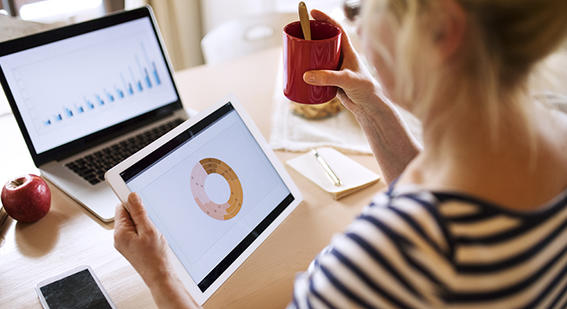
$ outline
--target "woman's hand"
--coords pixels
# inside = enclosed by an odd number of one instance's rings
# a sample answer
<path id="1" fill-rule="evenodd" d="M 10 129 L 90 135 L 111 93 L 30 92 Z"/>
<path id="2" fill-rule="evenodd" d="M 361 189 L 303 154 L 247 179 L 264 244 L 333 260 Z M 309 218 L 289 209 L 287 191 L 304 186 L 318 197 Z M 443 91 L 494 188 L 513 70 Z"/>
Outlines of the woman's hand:
<path id="1" fill-rule="evenodd" d="M 140 275 L 150 289 L 155 302 L 159 308 L 200 308 L 188 293 L 173 271 L 167 256 L 167 242 L 148 217 L 138 194 L 132 193 L 128 197 L 128 202 L 117 206 L 115 217 L 114 245 L 116 249 L 127 259 Z"/>
<path id="2" fill-rule="evenodd" d="M 167 242 L 149 219 L 138 195 L 132 192 L 128 198 L 128 202 L 117 206 L 115 217 L 115 224 L 114 243 L 115 247 L 132 265 L 146 282 L 150 281 L 163 280 L 168 276 L 170 267 L 167 258 Z"/>
<path id="3" fill-rule="evenodd" d="M 379 86 L 367 71 L 353 47 L 347 35 L 340 24 L 335 21 L 324 13 L 318 10 L 312 10 L 311 14 L 314 19 L 330 23 L 340 28 L 342 33 L 341 45 L 342 57 L 342 65 L 340 71 L 328 70 L 317 70 L 309 71 L 304 74 L 304 79 L 306 83 L 319 86 L 336 86 L 340 88 L 337 95 L 344 106 L 354 114 L 357 118 L 370 115 L 374 113 L 376 107 L 383 104 L 378 95 Z"/>

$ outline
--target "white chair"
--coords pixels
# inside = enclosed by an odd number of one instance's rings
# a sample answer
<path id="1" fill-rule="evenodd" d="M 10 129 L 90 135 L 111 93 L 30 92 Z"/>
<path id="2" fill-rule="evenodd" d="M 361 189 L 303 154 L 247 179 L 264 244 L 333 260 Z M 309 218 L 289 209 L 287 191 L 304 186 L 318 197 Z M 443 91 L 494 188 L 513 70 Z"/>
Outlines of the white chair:
<path id="1" fill-rule="evenodd" d="M 272 47 L 281 46 L 283 27 L 287 24 L 298 19 L 297 13 L 266 13 L 268 14 L 250 16 L 225 22 L 208 33 L 204 37 L 201 41 L 201 45 L 206 64 L 214 64 L 221 63 L 236 58 L 264 49 Z"/>

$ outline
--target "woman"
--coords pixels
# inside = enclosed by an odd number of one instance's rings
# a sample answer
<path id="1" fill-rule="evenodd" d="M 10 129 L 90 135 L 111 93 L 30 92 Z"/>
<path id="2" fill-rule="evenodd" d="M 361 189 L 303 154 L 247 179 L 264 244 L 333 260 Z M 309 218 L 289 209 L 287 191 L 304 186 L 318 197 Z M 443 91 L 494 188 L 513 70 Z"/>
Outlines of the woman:
<path id="1" fill-rule="evenodd" d="M 379 194 L 345 232 L 337 237 L 314 261 L 307 272 L 297 276 L 291 307 L 393 307 L 412 308 L 467 307 L 504 308 L 564 307 L 567 302 L 567 122 L 566 117 L 529 98 L 526 86 L 533 68 L 560 45 L 567 33 L 567 0 L 367 0 L 364 12 L 364 40 L 367 57 L 376 69 L 377 83 L 366 72 L 345 34 L 342 47 L 343 63 L 341 71 L 314 71 L 305 73 L 304 80 L 312 85 L 334 85 L 340 87 L 339 97 L 363 127 L 390 188 L 387 192 Z M 116 215 L 115 246 L 131 263 L 148 285 L 158 306 L 197 307 L 171 271 L 165 253 L 166 243 L 146 216 L 139 198 L 133 193 L 128 200 L 129 216 L 120 205 Z M 423 125 L 423 150 L 412 141 L 390 101 L 405 107 L 420 119 Z M 321 12 L 312 11 L 314 19 L 335 22 Z"/>

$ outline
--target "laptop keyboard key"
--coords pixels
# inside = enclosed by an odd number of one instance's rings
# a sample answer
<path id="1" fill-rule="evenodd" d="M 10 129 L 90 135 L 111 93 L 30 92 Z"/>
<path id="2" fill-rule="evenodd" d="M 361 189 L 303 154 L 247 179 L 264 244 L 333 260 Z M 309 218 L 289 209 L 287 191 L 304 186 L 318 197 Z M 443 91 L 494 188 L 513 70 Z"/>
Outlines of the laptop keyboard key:
<path id="1" fill-rule="evenodd" d="M 92 185 L 96 185 L 100 182 L 104 181 L 104 173 L 134 153 L 141 149 L 183 122 L 183 119 L 175 119 L 161 126 L 148 130 L 128 139 L 117 143 L 98 151 L 68 163 L 65 166 L 88 182 Z"/>

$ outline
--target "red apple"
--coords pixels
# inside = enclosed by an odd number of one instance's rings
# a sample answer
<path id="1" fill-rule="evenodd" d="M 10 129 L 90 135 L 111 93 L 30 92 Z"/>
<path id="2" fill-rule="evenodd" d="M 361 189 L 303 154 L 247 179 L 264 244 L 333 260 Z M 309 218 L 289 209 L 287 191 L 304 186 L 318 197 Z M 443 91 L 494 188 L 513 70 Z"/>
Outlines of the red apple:
<path id="1" fill-rule="evenodd" d="M 37 221 L 46 215 L 50 208 L 51 194 L 49 187 L 43 179 L 35 175 L 30 174 L 11 180 L 6 183 L 2 190 L 1 197 L 2 202 L 7 213 L 17 221 L 30 223 Z"/>

